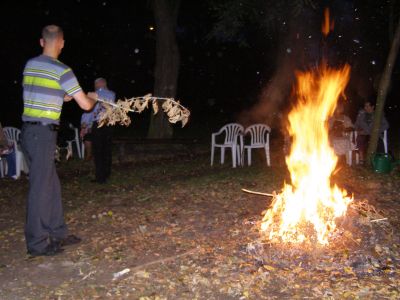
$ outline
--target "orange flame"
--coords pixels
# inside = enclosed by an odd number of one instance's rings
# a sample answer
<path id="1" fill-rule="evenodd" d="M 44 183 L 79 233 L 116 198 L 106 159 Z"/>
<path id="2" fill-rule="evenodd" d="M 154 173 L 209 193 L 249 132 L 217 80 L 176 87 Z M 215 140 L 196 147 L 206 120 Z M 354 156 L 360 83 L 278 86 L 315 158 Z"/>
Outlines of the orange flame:
<path id="1" fill-rule="evenodd" d="M 345 215 L 348 205 L 352 200 L 345 191 L 330 183 L 330 177 L 337 164 L 337 157 L 330 145 L 328 138 L 328 129 L 327 120 L 334 112 L 338 98 L 344 91 L 349 79 L 350 67 L 346 65 L 337 71 L 323 64 L 319 69 L 312 71 L 297 74 L 297 85 L 295 90 L 298 102 L 289 114 L 289 124 L 288 129 L 293 141 L 291 152 L 285 159 L 291 176 L 291 184 L 285 184 L 281 193 L 275 197 L 271 207 L 265 214 L 262 221 L 261 230 L 267 232 L 271 240 L 277 238 L 284 242 L 300 243 L 309 240 L 314 235 L 320 244 L 328 244 L 328 236 L 336 229 L 335 218 Z"/>
<path id="2" fill-rule="evenodd" d="M 324 13 L 324 21 L 322 24 L 322 32 L 326 38 L 330 31 L 333 31 L 334 27 L 334 20 L 330 21 L 330 13 L 329 8 L 325 8 Z"/>

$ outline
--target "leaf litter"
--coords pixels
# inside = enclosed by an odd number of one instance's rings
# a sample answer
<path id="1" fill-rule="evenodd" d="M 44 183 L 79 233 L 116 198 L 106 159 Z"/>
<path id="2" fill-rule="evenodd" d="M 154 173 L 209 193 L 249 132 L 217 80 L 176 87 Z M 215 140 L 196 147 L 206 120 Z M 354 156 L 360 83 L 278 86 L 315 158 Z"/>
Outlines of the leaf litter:
<path id="1" fill-rule="evenodd" d="M 162 161 L 163 172 L 158 172 L 156 162 L 151 168 L 133 164 L 130 168 L 114 166 L 117 180 L 104 187 L 88 186 L 84 180 L 70 180 L 74 168 L 89 168 L 84 162 L 60 169 L 64 192 L 64 200 L 72 203 L 65 213 L 71 230 L 84 238 L 80 245 L 67 249 L 61 256 L 26 260 L 23 238 L 23 210 L 27 181 L 18 181 L 19 191 L 13 181 L 7 181 L 0 200 L 0 235 L 2 239 L 0 267 L 0 298 L 53 299 L 93 299 L 109 297 L 119 299 L 260 299 L 309 298 L 316 299 L 399 298 L 399 220 L 397 216 L 400 208 L 398 178 L 372 176 L 359 169 L 344 169 L 337 174 L 354 194 L 356 199 L 333 236 L 329 247 L 319 248 L 312 245 L 292 246 L 273 244 L 260 235 L 259 226 L 262 212 L 271 201 L 263 196 L 243 194 L 240 189 L 249 186 L 257 190 L 270 191 L 278 189 L 286 172 L 279 167 L 274 167 L 271 172 L 258 168 L 232 170 L 228 167 L 216 167 L 211 169 L 206 165 L 208 157 L 199 157 L 189 161 Z M 150 174 L 156 184 L 150 189 L 139 182 Z M 134 178 L 139 183 L 128 191 L 125 187 L 132 184 L 122 178 Z M 15 217 L 11 221 L 11 212 Z M 371 221 L 386 218 L 378 222 Z"/>

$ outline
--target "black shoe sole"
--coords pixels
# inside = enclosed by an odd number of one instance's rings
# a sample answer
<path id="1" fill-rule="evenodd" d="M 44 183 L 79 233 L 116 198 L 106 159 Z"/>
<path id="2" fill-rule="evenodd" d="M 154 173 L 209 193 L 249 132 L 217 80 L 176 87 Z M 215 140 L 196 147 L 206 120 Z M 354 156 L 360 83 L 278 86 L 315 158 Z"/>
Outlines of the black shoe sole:
<path id="1" fill-rule="evenodd" d="M 54 256 L 63 252 L 65 250 L 62 248 L 59 248 L 55 249 L 49 250 L 42 252 L 29 252 L 28 250 L 28 255 L 32 258 L 43 256 Z"/>

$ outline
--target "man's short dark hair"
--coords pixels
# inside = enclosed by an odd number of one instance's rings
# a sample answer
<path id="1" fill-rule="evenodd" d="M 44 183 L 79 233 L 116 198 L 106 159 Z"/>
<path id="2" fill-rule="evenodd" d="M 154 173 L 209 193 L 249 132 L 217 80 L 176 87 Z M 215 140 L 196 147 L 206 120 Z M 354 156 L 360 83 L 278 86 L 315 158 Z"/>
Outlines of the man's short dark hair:
<path id="1" fill-rule="evenodd" d="M 364 104 L 368 103 L 370 106 L 375 107 L 376 105 L 376 101 L 374 100 L 367 100 L 363 102 L 365 103 Z"/>
<path id="2" fill-rule="evenodd" d="M 46 41 L 52 41 L 60 37 L 63 37 L 63 31 L 60 26 L 54 25 L 46 25 L 42 30 L 42 38 Z"/>

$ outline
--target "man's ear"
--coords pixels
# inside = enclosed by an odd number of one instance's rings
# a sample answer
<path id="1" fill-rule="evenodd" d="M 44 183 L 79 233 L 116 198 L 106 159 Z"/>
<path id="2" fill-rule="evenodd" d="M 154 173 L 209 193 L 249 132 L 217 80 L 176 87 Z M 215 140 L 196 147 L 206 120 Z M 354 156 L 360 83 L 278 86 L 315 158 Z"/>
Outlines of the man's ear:
<path id="1" fill-rule="evenodd" d="M 42 48 L 43 47 L 45 46 L 45 41 L 42 37 L 40 40 L 40 44 Z"/>

